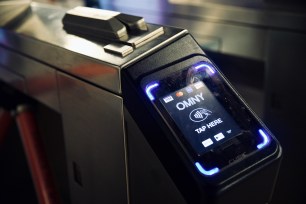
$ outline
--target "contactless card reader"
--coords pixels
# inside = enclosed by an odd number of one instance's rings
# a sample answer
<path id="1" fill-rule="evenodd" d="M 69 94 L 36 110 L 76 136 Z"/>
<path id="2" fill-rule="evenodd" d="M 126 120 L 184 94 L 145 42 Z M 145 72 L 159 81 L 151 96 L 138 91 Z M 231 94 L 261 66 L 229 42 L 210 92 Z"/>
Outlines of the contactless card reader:
<path id="1" fill-rule="evenodd" d="M 183 146 L 183 150 L 187 152 L 198 171 L 205 176 L 212 176 L 227 168 L 234 166 L 235 160 L 241 160 L 248 155 L 254 154 L 268 146 L 276 151 L 277 146 L 271 134 L 257 119 L 236 93 L 217 69 L 207 58 L 202 61 L 192 63 L 188 66 L 180 70 L 174 72 L 165 77 L 159 79 L 159 75 L 165 76 L 162 72 L 154 74 L 144 79 L 142 83 L 143 89 L 147 97 L 155 108 L 160 114 Z M 174 65 L 171 69 L 176 69 Z"/>
<path id="2" fill-rule="evenodd" d="M 165 162 L 169 172 L 174 171 L 174 177 L 183 191 L 190 192 L 185 195 L 191 203 L 265 203 L 269 202 L 280 162 L 281 148 L 272 134 L 248 106 L 230 84 L 217 67 L 208 57 L 204 56 L 192 56 L 172 64 L 141 75 L 138 80 L 140 88 L 139 93 L 146 107 L 153 117 L 147 117 L 143 123 L 144 129 L 161 129 L 152 134 L 148 131 L 144 130 L 149 140 L 158 140 L 163 143 L 169 142 L 173 147 L 161 147 L 164 145 L 157 145 L 156 150 L 165 154 L 173 148 L 176 155 L 172 158 L 167 158 Z M 192 193 L 187 185 L 196 185 L 200 188 L 201 196 L 196 199 L 197 195 Z M 136 72 L 131 68 L 132 75 Z M 185 181 L 180 183 L 180 179 Z M 179 166 L 185 164 L 185 167 Z M 193 182 L 188 183 L 191 179 Z"/>

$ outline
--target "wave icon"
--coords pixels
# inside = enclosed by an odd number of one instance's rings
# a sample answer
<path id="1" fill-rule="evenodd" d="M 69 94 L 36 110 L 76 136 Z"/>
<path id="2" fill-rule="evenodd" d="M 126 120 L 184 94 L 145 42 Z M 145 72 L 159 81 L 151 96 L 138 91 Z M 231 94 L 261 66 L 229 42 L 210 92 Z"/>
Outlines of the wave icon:
<path id="1" fill-rule="evenodd" d="M 194 122 L 200 122 L 205 120 L 208 116 L 212 114 L 212 111 L 202 108 L 199 108 L 192 110 L 189 115 L 190 120 L 192 120 Z"/>

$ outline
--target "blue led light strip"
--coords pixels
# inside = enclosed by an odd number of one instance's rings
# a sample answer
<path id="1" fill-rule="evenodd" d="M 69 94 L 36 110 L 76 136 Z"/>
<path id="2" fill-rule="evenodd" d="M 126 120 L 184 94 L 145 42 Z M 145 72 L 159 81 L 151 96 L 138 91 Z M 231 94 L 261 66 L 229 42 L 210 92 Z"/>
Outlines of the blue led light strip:
<path id="1" fill-rule="evenodd" d="M 210 170 L 205 170 L 199 162 L 196 162 L 195 164 L 200 173 L 205 174 L 203 175 L 209 176 L 213 175 L 219 172 L 219 168 L 216 167 Z"/>
<path id="2" fill-rule="evenodd" d="M 155 98 L 152 94 L 151 91 L 159 86 L 160 85 L 156 82 L 154 83 L 153 83 L 149 85 L 147 85 L 145 90 L 147 95 L 152 102 Z"/>
<path id="3" fill-rule="evenodd" d="M 268 135 L 261 129 L 258 130 L 258 131 L 263 139 L 263 142 L 257 145 L 257 148 L 260 149 L 267 145 L 270 141 L 270 139 Z"/>
<path id="4" fill-rule="evenodd" d="M 202 64 L 198 65 L 194 68 L 197 70 L 201 69 L 202 68 L 207 68 L 211 73 L 212 74 L 216 73 L 215 72 L 215 71 L 212 67 L 207 64 Z"/>

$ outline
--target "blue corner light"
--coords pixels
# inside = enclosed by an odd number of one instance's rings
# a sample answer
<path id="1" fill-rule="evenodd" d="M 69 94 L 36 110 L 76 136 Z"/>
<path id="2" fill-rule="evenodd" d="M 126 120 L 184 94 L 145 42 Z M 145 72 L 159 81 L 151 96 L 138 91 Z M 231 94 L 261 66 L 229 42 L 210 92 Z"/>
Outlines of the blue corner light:
<path id="1" fill-rule="evenodd" d="M 261 129 L 258 130 L 258 131 L 262 138 L 263 138 L 263 142 L 257 145 L 257 148 L 260 149 L 267 145 L 270 141 L 270 139 L 268 135 Z"/>
<path id="2" fill-rule="evenodd" d="M 146 86 L 145 90 L 147 95 L 152 102 L 155 98 L 152 94 L 151 91 L 159 86 L 160 85 L 156 82 L 154 83 L 152 83 Z"/>
<path id="3" fill-rule="evenodd" d="M 196 162 L 195 164 L 200 173 L 201 173 L 207 176 L 211 176 L 219 172 L 219 168 L 216 167 L 210 170 L 205 170 L 201 165 L 199 162 Z"/>
<path id="4" fill-rule="evenodd" d="M 205 68 L 209 70 L 212 75 L 213 73 L 214 75 L 215 71 L 212 67 L 207 64 L 202 64 L 198 65 L 194 68 L 197 70 L 202 69 L 200 68 Z"/>

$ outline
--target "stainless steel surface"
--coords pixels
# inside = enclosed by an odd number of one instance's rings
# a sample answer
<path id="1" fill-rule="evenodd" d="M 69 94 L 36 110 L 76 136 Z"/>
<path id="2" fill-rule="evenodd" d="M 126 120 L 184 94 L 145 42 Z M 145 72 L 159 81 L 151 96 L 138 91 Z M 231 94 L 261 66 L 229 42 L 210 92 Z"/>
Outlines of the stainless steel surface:
<path id="1" fill-rule="evenodd" d="M 6 69 L 0 63 L 0 80 L 8 84 L 18 90 L 24 93 L 26 93 L 25 79 L 22 77 Z M 0 50 L 1 52 L 1 48 Z"/>
<path id="2" fill-rule="evenodd" d="M 163 203 L 174 204 L 186 204 L 185 200 L 162 164 L 145 138 L 145 137 L 132 117 L 126 108 L 124 108 L 124 111 L 127 135 L 127 154 L 129 163 L 129 167 L 130 195 L 132 199 L 133 204 L 159 204 Z"/>
<path id="3" fill-rule="evenodd" d="M 58 97 L 56 76 L 55 74 L 56 70 L 46 65 L 30 59 L 24 56 L 18 54 L 9 50 L 5 49 L 0 46 L 0 65 L 2 64 L 8 71 L 14 73 L 22 80 L 24 84 L 24 89 L 18 88 L 18 89 L 24 92 L 31 97 L 53 109 L 53 110 L 60 111 Z M 4 77 L 3 81 L 7 81 L 9 76 L 5 73 L 0 79 Z"/>
<path id="4" fill-rule="evenodd" d="M 138 48 L 142 46 L 151 41 L 152 41 L 158 37 L 164 34 L 164 28 L 159 26 L 152 25 L 148 25 L 148 33 L 145 33 L 138 36 L 134 36 L 126 42 L 132 45 L 133 47 Z"/>
<path id="5" fill-rule="evenodd" d="M 67 33 L 63 30 L 61 21 L 64 14 L 63 10 L 56 7 L 34 3 L 32 3 L 32 14 L 12 30 L 0 29 L 0 46 L 8 47 L 16 51 L 43 62 L 59 70 L 87 81 L 119 94 L 121 93 L 120 78 L 119 70 L 143 58 L 152 52 L 168 44 L 181 36 L 186 34 L 187 30 L 170 28 L 168 27 L 164 28 L 164 34 L 152 41 L 142 46 L 126 57 L 120 57 L 104 51 L 103 47 L 109 43 L 105 44 L 99 42 L 93 41 L 73 35 Z"/>
<path id="6" fill-rule="evenodd" d="M 134 51 L 132 50 L 134 50 L 132 46 L 130 46 L 122 44 L 116 43 L 111 43 L 113 44 L 109 44 L 105 46 L 104 45 L 104 50 L 107 52 L 113 53 L 122 57 L 124 57 L 128 55 Z"/>
<path id="7" fill-rule="evenodd" d="M 16 1 L 11 0 L 13 1 L 0 1 L 0 27 L 11 25 L 13 23 L 17 20 L 22 20 L 22 19 L 24 16 L 29 10 L 31 1 L 29 0 L 25 0 L 21 1 L 15 0 Z"/>
<path id="8" fill-rule="evenodd" d="M 154 25 L 149 25 L 153 32 L 141 39 L 135 37 L 135 48 L 133 52 L 125 57 L 117 56 L 112 53 L 106 53 L 103 47 L 108 44 L 87 39 L 66 33 L 63 29 L 61 20 L 64 14 L 64 10 L 46 5 L 31 3 L 32 13 L 13 27 L 9 29 L 5 28 L 0 28 L 0 57 L 1 73 L 5 73 L 0 80 L 11 83 L 7 76 L 13 77 L 11 73 L 15 74 L 25 81 L 25 91 L 28 96 L 47 106 L 60 115 L 63 129 L 64 149 L 67 160 L 67 166 L 71 203 L 130 203 L 129 192 L 126 147 L 125 129 L 123 114 L 123 99 L 119 96 L 121 92 L 121 70 L 180 38 L 188 33 L 185 29 L 166 27 L 162 28 Z"/>
<path id="9" fill-rule="evenodd" d="M 69 178 L 71 201 L 74 204 L 79 204 L 90 203 L 94 204 L 107 203 L 128 203 L 127 190 L 128 185 L 126 176 L 127 172 L 125 157 L 125 139 L 123 115 L 123 102 L 122 98 L 64 74 L 60 73 L 58 75 L 60 95 L 60 100 L 67 158 L 67 166 Z"/>

